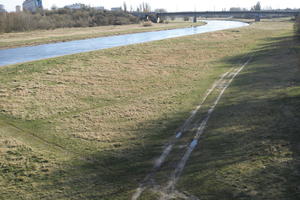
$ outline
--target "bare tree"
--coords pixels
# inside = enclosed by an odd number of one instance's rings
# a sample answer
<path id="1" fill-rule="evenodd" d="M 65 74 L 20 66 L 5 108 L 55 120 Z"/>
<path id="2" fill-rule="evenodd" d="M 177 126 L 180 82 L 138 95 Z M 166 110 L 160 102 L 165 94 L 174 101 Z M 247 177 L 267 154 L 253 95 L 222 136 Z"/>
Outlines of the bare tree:
<path id="1" fill-rule="evenodd" d="M 151 12 L 151 7 L 149 3 L 144 3 L 144 12 Z"/>
<path id="2" fill-rule="evenodd" d="M 261 9 L 261 3 L 259 2 L 257 2 L 256 5 L 255 5 L 250 9 L 253 11 L 260 11 Z"/>
<path id="3" fill-rule="evenodd" d="M 138 12 L 143 12 L 148 13 L 146 12 L 151 12 L 151 7 L 149 3 L 144 2 L 138 6 L 137 11 Z"/>
<path id="4" fill-rule="evenodd" d="M 125 1 L 123 3 L 123 11 L 126 12 L 127 12 L 127 5 Z"/>

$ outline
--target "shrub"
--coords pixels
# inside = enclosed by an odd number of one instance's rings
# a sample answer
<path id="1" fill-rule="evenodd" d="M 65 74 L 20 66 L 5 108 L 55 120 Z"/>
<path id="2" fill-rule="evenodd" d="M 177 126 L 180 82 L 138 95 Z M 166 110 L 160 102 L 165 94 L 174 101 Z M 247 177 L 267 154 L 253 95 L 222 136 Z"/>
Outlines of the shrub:
<path id="1" fill-rule="evenodd" d="M 184 21 L 189 21 L 191 19 L 189 17 L 185 16 L 184 19 Z"/>
<path id="2" fill-rule="evenodd" d="M 146 21 L 142 23 L 143 28 L 144 27 L 147 27 L 152 26 L 152 22 L 150 21 Z"/>
<path id="3" fill-rule="evenodd" d="M 47 10 L 42 13 L 31 13 L 27 12 L 13 13 L 0 13 L 0 32 L 4 33 L 9 32 L 14 32 L 27 31 L 39 29 L 50 29 L 70 27 L 91 27 L 105 25 L 118 25 L 138 23 L 139 19 L 133 16 L 128 13 L 122 12 L 117 12 L 103 11 L 97 10 L 90 8 L 86 8 L 78 10 L 74 10 L 65 8 L 63 9 Z"/>

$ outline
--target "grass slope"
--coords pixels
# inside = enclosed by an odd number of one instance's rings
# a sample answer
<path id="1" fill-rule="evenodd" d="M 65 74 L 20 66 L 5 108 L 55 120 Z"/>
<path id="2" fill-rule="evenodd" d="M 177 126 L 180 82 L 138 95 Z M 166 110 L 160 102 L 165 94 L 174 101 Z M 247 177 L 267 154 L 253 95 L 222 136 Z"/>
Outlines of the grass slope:
<path id="1" fill-rule="evenodd" d="M 232 195 L 249 194 L 242 190 L 245 186 L 254 188 L 251 198 L 269 194 L 265 187 L 260 191 L 256 189 L 259 185 L 256 181 L 265 183 L 273 177 L 278 186 L 289 188 L 278 180 L 284 179 L 285 172 L 291 178 L 290 169 L 296 168 L 297 152 L 290 143 L 276 143 L 272 138 L 290 137 L 296 142 L 293 132 L 300 129 L 295 125 L 299 122 L 296 114 L 297 89 L 298 82 L 295 43 L 283 37 L 291 37 L 293 24 L 287 20 L 276 22 L 262 22 L 244 28 L 191 36 L 56 58 L 0 68 L 0 148 L 1 152 L 0 179 L 0 199 L 129 199 L 137 186 L 152 167 L 154 157 L 159 155 L 164 144 L 199 102 L 201 98 L 216 79 L 230 67 L 236 66 L 245 59 L 246 54 L 256 52 L 257 57 L 232 86 L 211 120 L 205 138 L 189 163 L 179 184 L 179 188 L 202 198 L 213 198 L 218 194 L 224 199 L 231 199 Z M 261 174 L 257 177 L 248 173 L 252 165 L 259 166 L 265 156 L 268 168 L 286 163 L 277 176 L 270 174 Z M 292 190 L 275 190 L 282 195 L 293 195 L 298 191 Z M 268 154 L 282 147 L 284 153 L 272 157 Z M 228 183 L 236 183 L 238 189 L 232 190 Z M 285 74 L 278 69 L 286 62 Z M 289 184 L 297 183 L 300 179 L 292 179 Z M 285 45 L 277 40 L 287 41 L 291 45 Z M 273 63 L 272 59 L 280 59 L 280 62 Z M 286 127 L 292 127 L 286 135 Z M 245 169 L 245 174 L 239 171 L 240 168 Z M 275 73 L 276 80 L 270 72 Z M 144 198 L 152 198 L 150 194 Z M 233 168 L 230 164 L 238 166 Z M 280 114 L 284 110 L 286 114 Z M 250 185 L 249 179 L 253 180 Z"/>
<path id="2" fill-rule="evenodd" d="M 300 43 L 290 32 L 273 37 L 264 38 L 260 40 L 260 44 L 252 51 L 253 60 L 233 83 L 222 100 L 209 123 L 208 128 L 197 151 L 195 151 L 179 184 L 179 188 L 204 199 L 300 199 L 300 189 L 299 185 L 300 175 L 299 171 L 300 167 L 300 138 L 299 134 L 300 126 L 300 82 L 299 73 Z M 225 59 L 224 62 L 234 63 L 245 55 L 239 55 L 234 57 Z"/>

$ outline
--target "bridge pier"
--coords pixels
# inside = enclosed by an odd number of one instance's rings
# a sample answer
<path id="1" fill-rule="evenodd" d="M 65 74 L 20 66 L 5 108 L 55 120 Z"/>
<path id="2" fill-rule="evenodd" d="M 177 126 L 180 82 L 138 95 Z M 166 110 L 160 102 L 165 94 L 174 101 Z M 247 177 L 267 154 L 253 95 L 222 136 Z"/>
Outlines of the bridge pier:
<path id="1" fill-rule="evenodd" d="M 261 18 L 259 14 L 258 13 L 255 17 L 255 22 L 260 22 L 261 20 Z"/>
<path id="2" fill-rule="evenodd" d="M 155 18 L 157 19 L 157 23 L 161 23 L 161 20 L 159 16 Z"/>
<path id="3" fill-rule="evenodd" d="M 193 18 L 193 23 L 197 23 L 197 17 L 196 14 Z"/>

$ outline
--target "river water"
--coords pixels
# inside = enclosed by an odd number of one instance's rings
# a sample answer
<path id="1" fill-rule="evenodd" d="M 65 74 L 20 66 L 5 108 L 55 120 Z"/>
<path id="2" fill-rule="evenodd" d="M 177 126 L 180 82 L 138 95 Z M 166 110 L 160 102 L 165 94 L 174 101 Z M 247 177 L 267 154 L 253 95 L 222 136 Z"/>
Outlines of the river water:
<path id="1" fill-rule="evenodd" d="M 190 35 L 210 32 L 227 29 L 243 27 L 249 25 L 246 23 L 234 21 L 228 21 L 206 20 L 206 25 L 202 26 L 169 30 L 161 31 L 139 33 L 122 35 L 97 38 L 56 43 L 40 45 L 28 47 L 24 47 L 0 50 L 0 66 L 2 66 L 43 59 L 73 54 L 116 47 L 147 42 L 177 37 Z"/>

